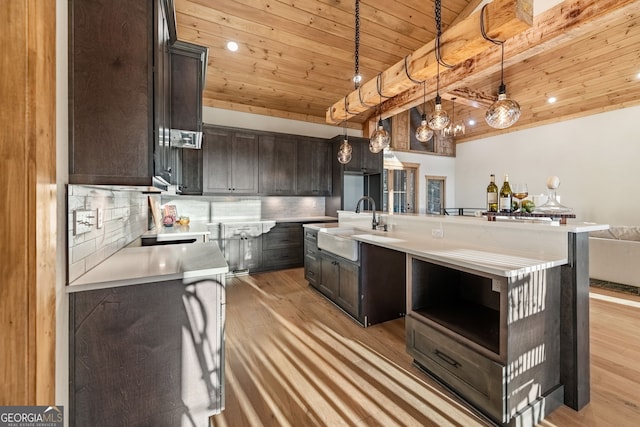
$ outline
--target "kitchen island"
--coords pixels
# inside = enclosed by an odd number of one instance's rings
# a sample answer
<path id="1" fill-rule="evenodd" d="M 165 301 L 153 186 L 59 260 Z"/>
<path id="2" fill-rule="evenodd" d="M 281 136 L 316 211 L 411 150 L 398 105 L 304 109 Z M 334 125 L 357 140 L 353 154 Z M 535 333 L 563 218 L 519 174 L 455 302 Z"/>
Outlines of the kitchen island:
<path id="1" fill-rule="evenodd" d="M 70 426 L 105 425 L 110 420 L 119 425 L 208 425 L 210 416 L 220 412 L 224 407 L 224 359 L 225 279 L 228 268 L 216 242 L 172 245 L 125 247 L 67 286 L 69 297 L 69 331 Z"/>
<path id="2" fill-rule="evenodd" d="M 371 230 L 371 214 L 339 213 L 339 222 L 331 233 L 341 233 L 355 241 L 406 253 L 406 319 L 405 324 L 407 351 L 413 356 L 416 365 L 443 383 L 499 425 L 533 425 L 562 403 L 577 411 L 589 403 L 588 231 L 607 229 L 607 225 L 572 222 L 565 225 L 516 221 L 489 222 L 480 218 L 409 215 L 385 215 L 383 220 L 390 232 Z"/>

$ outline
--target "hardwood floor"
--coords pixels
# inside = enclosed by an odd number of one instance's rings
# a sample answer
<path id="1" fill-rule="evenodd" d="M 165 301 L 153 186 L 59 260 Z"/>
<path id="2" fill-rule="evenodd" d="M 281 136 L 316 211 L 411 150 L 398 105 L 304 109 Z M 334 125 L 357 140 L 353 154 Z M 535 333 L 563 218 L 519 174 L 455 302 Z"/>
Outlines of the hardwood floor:
<path id="1" fill-rule="evenodd" d="M 323 298 L 304 281 L 302 268 L 227 279 L 226 360 L 226 410 L 211 418 L 213 426 L 482 426 L 490 424 L 470 410 L 466 405 L 412 365 L 412 360 L 405 351 L 403 318 L 364 329 Z M 598 290 L 591 297 L 591 403 L 580 412 L 562 406 L 543 421 L 542 426 L 636 426 L 640 420 L 640 298 Z"/>

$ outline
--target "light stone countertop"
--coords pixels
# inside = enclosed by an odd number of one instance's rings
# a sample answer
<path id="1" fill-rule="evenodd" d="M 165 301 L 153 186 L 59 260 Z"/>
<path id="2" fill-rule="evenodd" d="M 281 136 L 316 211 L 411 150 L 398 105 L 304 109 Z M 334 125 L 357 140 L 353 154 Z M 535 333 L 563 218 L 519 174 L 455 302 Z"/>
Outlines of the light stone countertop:
<path id="1" fill-rule="evenodd" d="M 312 217 L 277 217 L 272 219 L 277 223 L 292 222 L 320 222 L 333 221 L 337 221 L 338 219 L 337 217 L 325 216 L 314 216 Z"/>
<path id="2" fill-rule="evenodd" d="M 324 232 L 332 228 L 347 228 L 345 235 L 355 240 L 395 250 L 426 259 L 500 276 L 505 277 L 514 277 L 532 272 L 567 264 L 568 260 L 568 247 L 567 232 L 580 233 L 608 228 L 608 225 L 579 223 L 559 227 L 546 224 L 535 224 L 490 222 L 482 218 L 450 217 L 402 216 L 402 221 L 393 221 L 393 216 L 384 215 L 391 225 L 391 232 L 372 230 L 368 224 L 371 218 L 364 213 L 365 219 L 353 222 L 347 221 L 328 224 L 308 224 L 304 227 Z M 433 229 L 442 231 L 442 238 L 433 237 L 432 233 Z M 523 239 L 530 244 L 522 244 Z"/>
<path id="3" fill-rule="evenodd" d="M 68 293 L 106 288 L 174 280 L 181 280 L 186 284 L 208 279 L 215 279 L 216 275 L 228 273 L 228 267 L 222 253 L 215 242 L 133 247 L 125 247 L 68 285 L 66 289 Z"/>
<path id="4" fill-rule="evenodd" d="M 194 238 L 202 238 L 209 235 L 210 231 L 208 226 L 208 222 L 202 221 L 191 221 L 188 225 L 182 225 L 176 224 L 170 227 L 163 226 L 158 229 L 150 229 L 141 236 L 142 239 L 149 238 L 155 238 L 159 241 L 167 241 L 179 239 Z"/>

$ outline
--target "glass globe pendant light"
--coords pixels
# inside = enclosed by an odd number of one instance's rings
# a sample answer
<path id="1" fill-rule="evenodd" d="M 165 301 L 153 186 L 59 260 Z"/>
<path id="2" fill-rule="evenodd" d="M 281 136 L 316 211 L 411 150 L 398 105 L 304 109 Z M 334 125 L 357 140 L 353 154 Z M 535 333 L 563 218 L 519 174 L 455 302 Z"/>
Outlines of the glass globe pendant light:
<path id="1" fill-rule="evenodd" d="M 437 89 L 435 101 L 436 103 L 434 110 L 429 117 L 428 125 L 432 130 L 439 131 L 445 128 L 449 124 L 450 120 L 447 113 L 443 110 L 441 105 L 442 101 L 441 97 L 439 93 L 439 63 L 438 61 L 437 82 Z"/>
<path id="2" fill-rule="evenodd" d="M 504 129 L 509 127 L 516 123 L 520 116 L 521 112 L 519 104 L 513 99 L 507 98 L 506 91 L 506 87 L 504 83 L 504 41 L 495 40 L 487 36 L 484 26 L 484 13 L 486 5 L 482 7 L 481 16 L 481 30 L 482 34 L 485 39 L 501 46 L 501 83 L 499 87 L 498 97 L 497 101 L 492 104 L 486 112 L 485 119 L 488 125 L 497 129 Z"/>
<path id="3" fill-rule="evenodd" d="M 463 121 L 455 122 L 455 102 L 456 97 L 452 97 L 452 116 L 450 124 L 442 131 L 443 135 L 448 136 L 454 137 L 464 135 L 466 131 L 465 125 Z"/>
<path id="4" fill-rule="evenodd" d="M 417 127 L 415 135 L 417 140 L 421 142 L 426 142 L 430 140 L 433 136 L 433 132 L 427 123 L 426 106 L 426 93 L 425 82 L 423 82 L 423 112 L 420 126 Z"/>
<path id="5" fill-rule="evenodd" d="M 390 142 L 390 136 L 388 132 L 384 129 L 382 121 L 380 116 L 378 123 L 377 129 L 372 133 L 370 140 L 369 148 L 372 153 L 378 153 L 388 147 Z"/>
<path id="6" fill-rule="evenodd" d="M 377 83 L 377 88 L 380 98 L 380 103 L 378 107 L 379 118 L 377 128 L 372 134 L 370 138 L 369 148 L 372 153 L 378 153 L 388 147 L 390 143 L 390 136 L 388 132 L 384 129 L 381 117 L 382 91 L 381 75 L 379 73 Z"/>
<path id="7" fill-rule="evenodd" d="M 486 112 L 485 118 L 487 123 L 492 127 L 498 129 L 504 129 L 509 127 L 516 123 L 520 116 L 521 112 L 519 104 L 514 99 L 507 98 L 505 85 L 501 83 L 499 90 L 498 100 L 492 104 Z"/>
<path id="8" fill-rule="evenodd" d="M 342 164 L 346 164 L 350 162 L 352 158 L 352 147 L 348 141 L 347 130 L 346 121 L 347 123 L 346 117 L 343 123 L 343 141 L 340 146 L 338 151 L 337 158 L 338 162 Z M 345 114 L 347 110 L 347 99 L 345 96 Z"/>
<path id="9" fill-rule="evenodd" d="M 338 162 L 342 164 L 346 164 L 350 162 L 352 158 L 352 148 L 350 144 L 348 142 L 346 135 L 345 134 L 345 138 L 340 146 L 338 151 L 337 158 Z"/>

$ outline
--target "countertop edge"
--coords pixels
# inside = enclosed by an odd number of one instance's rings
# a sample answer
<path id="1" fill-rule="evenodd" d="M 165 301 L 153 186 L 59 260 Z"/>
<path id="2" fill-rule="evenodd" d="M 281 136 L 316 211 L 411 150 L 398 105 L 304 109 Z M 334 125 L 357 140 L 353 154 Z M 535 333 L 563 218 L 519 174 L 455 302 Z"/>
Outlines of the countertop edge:
<path id="1" fill-rule="evenodd" d="M 454 242 L 440 241 L 431 248 L 422 250 L 411 247 L 421 242 L 415 242 L 409 234 L 400 232 L 380 232 L 347 225 L 348 228 L 353 228 L 362 232 L 362 234 L 351 234 L 350 238 L 360 242 L 398 251 L 410 255 L 443 263 L 503 277 L 512 277 L 559 266 L 567 264 L 569 260 L 564 256 L 557 256 L 541 257 L 530 254 L 517 254 L 524 261 L 522 266 L 503 266 L 500 257 L 511 255 L 486 251 L 490 256 L 481 262 L 475 262 L 451 255 L 444 255 L 454 249 L 477 251 L 479 249 L 471 245 L 465 245 L 460 242 Z M 322 232 L 323 229 L 340 227 L 340 223 L 320 224 L 305 224 L 304 227 Z M 394 242 L 384 242 L 374 238 L 368 238 L 367 235 L 382 236 L 398 240 Z"/>
<path id="2" fill-rule="evenodd" d="M 227 273 L 229 268 L 216 242 L 170 245 L 123 248 L 71 283 L 66 286 L 66 293 L 72 293 L 93 290 L 152 283 L 160 283 L 169 281 L 180 280 L 186 285 L 202 280 L 215 280 L 218 275 Z M 131 264 L 128 270 L 122 271 L 122 258 L 129 260 Z"/>

